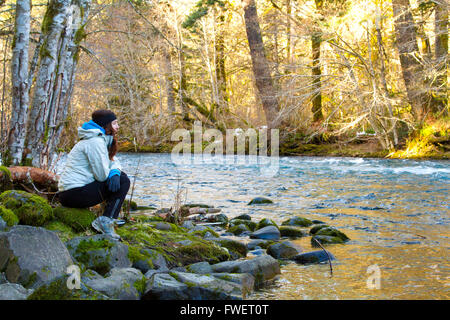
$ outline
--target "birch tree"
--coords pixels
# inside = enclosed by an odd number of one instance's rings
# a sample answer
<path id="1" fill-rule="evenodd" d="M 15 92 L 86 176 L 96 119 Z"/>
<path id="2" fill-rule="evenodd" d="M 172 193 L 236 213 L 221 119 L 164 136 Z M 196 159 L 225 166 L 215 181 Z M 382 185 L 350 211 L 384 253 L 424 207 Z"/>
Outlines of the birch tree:
<path id="1" fill-rule="evenodd" d="M 18 0 L 16 4 L 15 29 L 13 44 L 12 67 L 12 113 L 10 121 L 10 128 L 8 136 L 8 149 L 3 162 L 8 165 L 10 164 L 17 165 L 21 163 L 25 144 L 26 132 L 25 128 L 27 119 L 29 102 L 28 62 L 28 56 L 30 33 L 30 20 L 31 4 L 29 0 Z"/>

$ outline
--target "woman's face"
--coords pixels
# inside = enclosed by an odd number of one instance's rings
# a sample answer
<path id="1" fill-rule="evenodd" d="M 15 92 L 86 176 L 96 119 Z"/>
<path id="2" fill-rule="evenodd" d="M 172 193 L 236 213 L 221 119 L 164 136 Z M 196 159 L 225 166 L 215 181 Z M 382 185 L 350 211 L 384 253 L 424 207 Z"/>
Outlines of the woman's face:
<path id="1" fill-rule="evenodd" d="M 114 135 L 115 134 L 118 132 L 119 128 L 118 120 L 117 119 L 113 121 L 112 120 L 111 125 Z"/>

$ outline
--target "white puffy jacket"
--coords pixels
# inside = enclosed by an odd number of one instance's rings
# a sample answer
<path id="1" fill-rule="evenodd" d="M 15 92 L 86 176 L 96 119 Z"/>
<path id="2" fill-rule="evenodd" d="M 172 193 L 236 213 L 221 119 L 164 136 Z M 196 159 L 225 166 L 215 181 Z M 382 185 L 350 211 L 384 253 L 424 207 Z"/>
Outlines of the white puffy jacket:
<path id="1" fill-rule="evenodd" d="M 108 147 L 112 142 L 113 137 L 105 134 L 103 129 L 91 121 L 78 128 L 78 135 L 81 140 L 76 144 L 70 152 L 59 180 L 58 186 L 59 192 L 86 185 L 96 180 L 101 182 L 105 181 L 114 169 L 118 170 L 122 169 L 119 161 L 115 156 L 111 162 L 108 155 Z"/>

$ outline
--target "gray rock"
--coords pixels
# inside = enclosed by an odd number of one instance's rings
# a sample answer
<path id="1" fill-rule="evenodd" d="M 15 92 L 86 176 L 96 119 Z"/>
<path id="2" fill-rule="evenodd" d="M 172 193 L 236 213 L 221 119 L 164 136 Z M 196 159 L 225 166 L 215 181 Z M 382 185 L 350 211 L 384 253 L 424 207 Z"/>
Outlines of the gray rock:
<path id="1" fill-rule="evenodd" d="M 102 293 L 111 298 L 122 300 L 140 300 L 141 292 L 139 292 L 137 282 L 143 281 L 144 276 L 139 270 L 132 268 L 113 268 L 106 276 L 105 278 L 94 277 L 84 278 L 82 280 L 86 285 L 95 290 Z M 145 282 L 141 284 L 142 292 L 145 287 Z"/>
<path id="2" fill-rule="evenodd" d="M 196 225 L 195 227 L 190 230 L 190 232 L 201 231 L 209 229 L 205 226 L 200 225 Z"/>
<path id="3" fill-rule="evenodd" d="M 345 242 L 341 238 L 332 236 L 322 235 L 314 235 L 311 239 L 311 243 L 312 247 L 320 247 L 320 245 L 318 245 L 316 241 L 321 242 L 319 243 L 323 245 L 334 244 L 342 244 Z"/>
<path id="4" fill-rule="evenodd" d="M 150 249 L 140 249 L 141 253 L 142 253 L 149 257 L 148 259 L 144 260 L 139 260 L 133 263 L 132 267 L 137 269 L 141 271 L 141 272 L 145 274 L 148 271 L 152 269 L 163 270 L 168 270 L 167 262 L 163 255 L 160 253 L 154 250 Z"/>
<path id="5" fill-rule="evenodd" d="M 249 251 L 249 254 L 253 255 L 258 256 L 265 254 L 266 254 L 266 250 L 264 249 L 258 248 L 260 249 L 254 249 L 256 250 Z"/>
<path id="6" fill-rule="evenodd" d="M 247 245 L 237 240 L 224 237 L 221 237 L 217 238 L 207 238 L 207 240 L 216 242 L 218 244 L 222 247 L 226 248 L 230 254 L 232 258 L 233 259 L 237 259 L 241 257 L 245 257 L 247 255 L 248 251 Z"/>
<path id="7" fill-rule="evenodd" d="M 287 220 L 282 222 L 282 225 L 296 226 L 305 227 L 311 226 L 313 223 L 313 222 L 306 218 L 305 218 L 297 216 L 295 217 L 290 218 Z"/>
<path id="8" fill-rule="evenodd" d="M 246 225 L 242 224 L 238 224 L 240 225 L 236 225 L 230 228 L 228 231 L 235 235 L 240 235 L 250 230 L 249 229 Z"/>
<path id="9" fill-rule="evenodd" d="M 188 220 L 187 220 L 183 222 L 181 226 L 182 227 L 189 229 L 193 229 L 195 226 L 193 222 Z"/>
<path id="10" fill-rule="evenodd" d="M 319 263 L 326 262 L 329 260 L 327 254 L 322 250 L 317 250 L 319 251 L 315 251 L 306 253 L 302 253 L 297 255 L 290 258 L 290 260 L 293 260 L 298 263 L 303 264 Z M 335 257 L 328 251 L 327 251 L 329 256 L 331 260 L 335 260 Z"/>
<path id="11" fill-rule="evenodd" d="M 188 272 L 200 274 L 206 274 L 211 273 L 213 272 L 212 268 L 208 262 L 199 262 L 197 263 L 196 263 L 186 266 L 186 269 Z"/>
<path id="12" fill-rule="evenodd" d="M 13 283 L 6 283 L 4 284 L 0 284 L 0 300 L 26 300 L 28 296 L 32 294 L 33 293 L 33 289 L 25 289 L 22 285 Z"/>
<path id="13" fill-rule="evenodd" d="M 267 252 L 270 255 L 276 259 L 288 259 L 294 256 L 299 254 L 302 250 L 301 248 L 293 244 L 292 242 L 288 241 L 282 241 L 284 242 L 277 243 L 272 245 L 268 247 Z"/>
<path id="14" fill-rule="evenodd" d="M 156 229 L 163 231 L 168 231 L 172 230 L 172 226 L 168 223 L 164 222 L 158 222 L 155 226 Z"/>
<path id="15" fill-rule="evenodd" d="M 255 277 L 255 285 L 258 286 L 264 283 L 264 282 L 273 278 L 278 274 L 280 274 L 280 269 L 279 262 L 275 259 L 269 255 L 263 255 L 247 260 L 231 261 L 227 261 L 212 265 L 212 268 L 215 273 L 248 273 Z"/>
<path id="16" fill-rule="evenodd" d="M 277 240 L 280 239 L 280 232 L 277 227 L 273 226 L 269 226 L 262 228 L 253 232 L 250 236 L 250 238 L 255 239 L 273 240 Z"/>
<path id="17" fill-rule="evenodd" d="M 247 273 L 212 273 L 211 276 L 227 281 L 236 283 L 240 285 L 244 300 L 246 296 L 252 292 L 255 285 L 255 279 L 251 274 Z"/>
<path id="18" fill-rule="evenodd" d="M 55 233 L 44 228 L 21 225 L 16 225 L 7 232 L 0 233 L 0 270 L 5 270 L 7 280 L 12 283 L 18 283 L 22 285 L 26 288 L 35 288 L 42 284 L 66 273 L 67 266 L 74 264 L 67 249 Z"/>
<path id="19" fill-rule="evenodd" d="M 1 216 L 0 218 L 0 232 L 5 230 L 7 229 L 7 225 L 6 223 L 2 218 Z"/>
<path id="20" fill-rule="evenodd" d="M 96 235 L 92 236 L 79 237 L 69 240 L 66 244 L 67 248 L 74 259 L 85 266 L 87 269 L 91 269 L 103 275 L 105 274 L 113 268 L 128 268 L 132 266 L 132 264 L 128 257 L 128 246 L 112 239 L 112 238 L 105 235 Z"/>
<path id="21" fill-rule="evenodd" d="M 168 273 L 155 273 L 148 279 L 144 295 L 142 297 L 143 300 L 184 300 L 189 299 L 189 287 L 185 284 L 178 281 Z"/>

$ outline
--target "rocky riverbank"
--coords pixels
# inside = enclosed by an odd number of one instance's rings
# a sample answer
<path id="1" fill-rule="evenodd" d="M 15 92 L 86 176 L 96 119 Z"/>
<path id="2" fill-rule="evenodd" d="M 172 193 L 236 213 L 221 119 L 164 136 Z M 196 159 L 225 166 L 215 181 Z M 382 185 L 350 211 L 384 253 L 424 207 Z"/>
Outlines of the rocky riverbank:
<path id="1" fill-rule="evenodd" d="M 165 210 L 134 211 L 130 221 L 116 231 L 123 239 L 120 243 L 104 235 L 95 234 L 90 224 L 96 218 L 96 213 L 87 209 L 71 209 L 62 207 L 36 195 L 17 190 L 7 190 L 0 195 L 0 299 L 15 300 L 45 300 L 114 299 L 124 300 L 155 299 L 251 299 L 251 293 L 276 280 L 282 265 L 287 261 L 299 263 L 326 263 L 335 257 L 321 247 L 331 244 L 342 244 L 349 240 L 344 233 L 319 221 L 311 221 L 304 217 L 293 217 L 278 225 L 269 218 L 254 222 L 249 215 L 242 215 L 231 219 L 217 209 L 207 206 L 191 205 L 187 207 L 198 213 L 186 217 L 181 225 L 170 223 L 163 218 Z M 306 252 L 289 240 L 300 237 L 311 237 L 311 244 L 318 247 L 318 251 Z M 255 198 L 248 205 L 263 205 L 271 199 Z"/>

